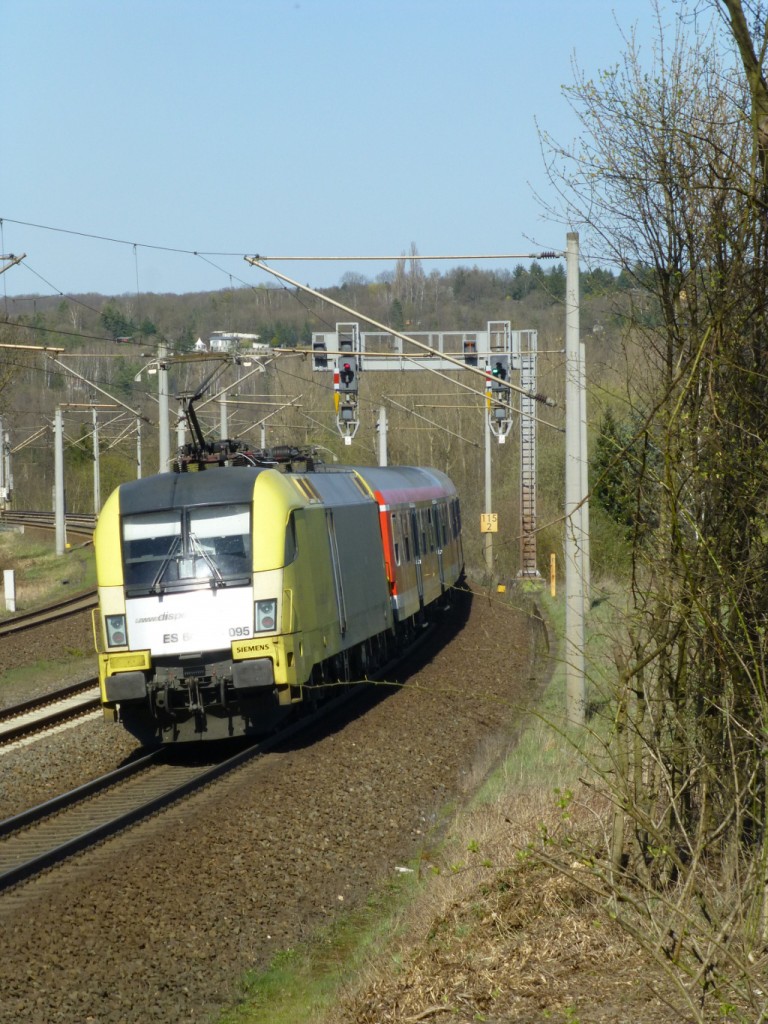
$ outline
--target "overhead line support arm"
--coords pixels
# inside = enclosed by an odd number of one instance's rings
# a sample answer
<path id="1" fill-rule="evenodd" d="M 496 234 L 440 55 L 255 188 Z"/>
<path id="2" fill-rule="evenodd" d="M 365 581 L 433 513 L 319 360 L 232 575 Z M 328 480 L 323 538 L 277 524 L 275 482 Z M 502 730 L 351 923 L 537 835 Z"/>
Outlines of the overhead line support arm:
<path id="1" fill-rule="evenodd" d="M 417 339 L 404 334 L 325 295 L 273 269 L 256 257 L 245 256 L 245 260 L 252 265 L 305 292 L 340 309 L 344 312 L 360 319 L 379 329 L 421 349 L 433 355 L 434 351 L 427 345 Z M 488 374 L 483 369 L 466 365 L 463 361 L 455 358 L 447 353 L 443 353 L 442 358 L 461 369 L 470 371 L 481 376 L 485 382 L 488 378 Z M 509 388 L 528 398 L 552 407 L 557 404 L 553 400 L 543 395 L 533 394 L 509 382 Z"/>

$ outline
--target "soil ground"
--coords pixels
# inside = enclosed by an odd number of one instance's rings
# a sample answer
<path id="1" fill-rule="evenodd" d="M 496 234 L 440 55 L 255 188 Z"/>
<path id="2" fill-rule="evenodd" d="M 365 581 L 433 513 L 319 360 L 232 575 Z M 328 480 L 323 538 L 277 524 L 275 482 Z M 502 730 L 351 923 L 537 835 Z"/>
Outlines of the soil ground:
<path id="1" fill-rule="evenodd" d="M 541 858 L 543 827 L 556 837 L 564 821 L 550 784 L 533 790 L 522 776 L 487 803 L 449 818 L 474 797 L 487 773 L 516 743 L 521 723 L 542 692 L 542 662 L 533 660 L 542 623 L 499 599 L 476 593 L 470 605 L 454 608 L 442 642 L 424 652 L 420 666 L 383 698 L 312 743 L 279 751 L 229 783 L 188 801 L 172 812 L 0 901 L 0 1019 L 23 1024 L 120 1024 L 217 1020 L 223 1008 L 236 1002 L 243 971 L 266 969 L 277 953 L 310 942 L 381 887 L 396 884 L 401 867 L 416 869 L 424 883 L 419 897 L 402 917 L 392 946 L 377 949 L 360 977 L 344 960 L 332 962 L 343 983 L 331 1013 L 300 1017 L 321 1024 L 468 1024 L 477 1020 L 492 1024 L 676 1024 L 697 1019 L 661 963 L 618 927 L 578 860 L 557 871 Z M 84 725 L 0 760 L 0 806 L 19 810 L 32 794 L 45 798 L 125 760 L 136 746 L 129 736 L 100 722 Z M 568 827 L 586 830 L 578 845 L 598 842 L 603 813 L 587 789 L 575 783 Z M 42 646 L 57 657 L 77 652 L 87 641 L 85 620 L 65 638 L 50 636 Z M 702 1019 L 746 1022 L 716 1007 Z M 40 642 L 27 644 L 27 658 L 40 657 Z M 34 685 L 15 686 L 15 700 Z M 22 648 L 4 655 L 17 664 Z"/>

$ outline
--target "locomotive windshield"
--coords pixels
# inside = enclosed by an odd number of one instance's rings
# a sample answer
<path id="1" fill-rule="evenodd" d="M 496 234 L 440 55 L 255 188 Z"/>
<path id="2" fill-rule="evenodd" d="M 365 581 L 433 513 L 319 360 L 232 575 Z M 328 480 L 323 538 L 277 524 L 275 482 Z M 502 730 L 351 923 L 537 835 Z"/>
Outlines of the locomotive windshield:
<path id="1" fill-rule="evenodd" d="M 250 509 L 247 504 L 225 504 L 171 509 L 155 512 L 126 515 L 122 521 L 122 545 L 124 576 L 127 594 L 160 593 L 170 589 L 175 591 L 205 586 L 229 586 L 249 583 L 251 576 L 251 536 Z"/>

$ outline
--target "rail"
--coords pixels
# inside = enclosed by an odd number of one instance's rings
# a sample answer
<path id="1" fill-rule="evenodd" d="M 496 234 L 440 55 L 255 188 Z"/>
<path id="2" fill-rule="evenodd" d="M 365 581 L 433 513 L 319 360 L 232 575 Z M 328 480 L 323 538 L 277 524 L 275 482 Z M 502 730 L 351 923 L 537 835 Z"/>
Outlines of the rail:
<path id="1" fill-rule="evenodd" d="M 100 708 L 100 702 L 97 678 L 91 678 L 80 683 L 71 685 L 12 706 L 0 709 L 0 748 L 10 744 L 53 728 L 67 721 L 81 717 Z"/>
<path id="2" fill-rule="evenodd" d="M 55 514 L 51 512 L 42 512 L 30 510 L 5 510 L 0 513 L 0 525 L 21 526 L 50 530 L 56 529 Z M 92 514 L 66 514 L 65 519 L 65 527 L 68 533 L 84 536 L 91 538 L 96 522 L 96 516 Z"/>

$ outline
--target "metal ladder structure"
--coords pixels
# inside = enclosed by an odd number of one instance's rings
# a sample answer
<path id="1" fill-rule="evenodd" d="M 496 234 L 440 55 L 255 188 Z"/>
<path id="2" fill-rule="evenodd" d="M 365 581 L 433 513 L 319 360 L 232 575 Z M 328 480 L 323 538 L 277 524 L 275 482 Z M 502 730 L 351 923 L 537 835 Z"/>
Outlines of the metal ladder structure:
<path id="1" fill-rule="evenodd" d="M 536 367 L 537 351 L 537 331 L 521 331 L 520 369 L 520 385 L 524 392 L 520 397 L 520 504 L 521 524 L 520 547 L 520 567 L 517 578 L 542 579 L 536 564 L 537 545 L 536 540 L 537 513 L 536 494 L 536 444 L 537 440 L 535 399 L 537 379 Z"/>

